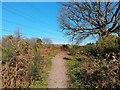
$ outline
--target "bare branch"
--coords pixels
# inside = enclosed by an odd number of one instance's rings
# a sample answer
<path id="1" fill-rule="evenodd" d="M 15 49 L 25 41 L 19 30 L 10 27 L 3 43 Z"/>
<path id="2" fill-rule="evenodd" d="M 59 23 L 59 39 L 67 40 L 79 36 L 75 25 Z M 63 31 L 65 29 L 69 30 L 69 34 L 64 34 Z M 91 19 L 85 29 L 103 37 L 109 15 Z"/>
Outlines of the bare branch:
<path id="1" fill-rule="evenodd" d="M 72 38 L 76 40 L 81 40 L 86 38 L 92 35 L 92 36 L 97 35 L 101 38 L 102 37 L 108 36 L 109 34 L 119 32 L 119 30 L 120 24 L 117 23 L 120 23 L 120 2 L 88 2 L 71 2 L 69 3 L 63 3 L 61 9 L 62 7 L 62 9 L 58 18 L 59 18 L 59 22 L 61 27 L 63 30 L 64 31 L 71 36 L 75 38 Z"/>

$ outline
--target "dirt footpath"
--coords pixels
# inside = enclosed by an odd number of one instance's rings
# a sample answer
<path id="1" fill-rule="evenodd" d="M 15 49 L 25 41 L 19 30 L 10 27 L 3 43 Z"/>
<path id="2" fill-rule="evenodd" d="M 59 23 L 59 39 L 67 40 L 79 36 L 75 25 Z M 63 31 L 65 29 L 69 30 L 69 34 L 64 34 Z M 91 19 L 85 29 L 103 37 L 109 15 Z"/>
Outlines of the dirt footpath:
<path id="1" fill-rule="evenodd" d="M 55 56 L 52 60 L 52 65 L 51 70 L 49 74 L 48 81 L 48 88 L 67 88 L 67 84 L 68 78 L 66 74 L 67 74 L 67 69 L 65 63 L 66 65 L 65 61 L 66 62 L 63 58 L 68 55 L 64 52 L 60 52 L 59 54 Z"/>

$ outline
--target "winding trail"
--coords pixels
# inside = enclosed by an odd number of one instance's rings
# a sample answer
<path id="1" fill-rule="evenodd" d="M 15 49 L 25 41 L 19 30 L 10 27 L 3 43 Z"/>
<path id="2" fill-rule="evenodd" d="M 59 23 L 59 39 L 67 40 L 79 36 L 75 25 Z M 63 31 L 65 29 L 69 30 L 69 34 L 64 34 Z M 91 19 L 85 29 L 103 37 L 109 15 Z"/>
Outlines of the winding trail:
<path id="1" fill-rule="evenodd" d="M 52 65 L 51 70 L 49 74 L 48 81 L 48 88 L 67 88 L 67 84 L 68 78 L 66 74 L 67 74 L 67 69 L 65 63 L 66 65 L 66 61 L 62 59 L 68 55 L 66 53 L 61 51 L 61 52 L 52 59 Z"/>

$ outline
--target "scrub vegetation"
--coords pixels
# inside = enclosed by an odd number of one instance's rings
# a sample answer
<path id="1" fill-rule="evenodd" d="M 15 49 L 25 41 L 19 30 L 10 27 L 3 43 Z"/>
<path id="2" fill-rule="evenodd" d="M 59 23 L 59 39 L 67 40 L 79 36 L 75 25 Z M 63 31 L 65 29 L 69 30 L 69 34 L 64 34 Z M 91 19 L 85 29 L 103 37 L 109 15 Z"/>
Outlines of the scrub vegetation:
<path id="1" fill-rule="evenodd" d="M 119 38 L 115 36 L 109 36 L 109 37 L 103 40 L 98 40 L 96 44 L 91 44 L 91 43 L 84 46 L 73 46 L 68 49 L 68 52 L 69 56 L 64 59 L 67 60 L 68 68 L 68 74 L 70 79 L 69 83 L 69 87 L 72 88 L 107 88 L 119 88 L 120 86 L 120 38 Z"/>
<path id="2" fill-rule="evenodd" d="M 46 74 L 46 70 L 47 70 L 49 66 L 50 69 L 51 63 L 51 59 L 55 56 L 58 51 L 58 50 L 55 46 L 51 44 L 47 44 L 45 45 L 37 41 L 41 41 L 38 39 L 37 38 L 34 42 L 29 39 L 24 39 L 19 37 L 19 38 L 12 36 L 14 35 L 10 35 L 2 39 L 2 47 L 1 45 L 2 53 L 2 87 L 5 88 L 26 88 L 35 87 L 37 84 L 40 87 L 45 86 L 44 83 L 46 81 L 45 77 L 46 78 L 48 74 Z M 38 83 L 39 81 L 39 85 Z"/>

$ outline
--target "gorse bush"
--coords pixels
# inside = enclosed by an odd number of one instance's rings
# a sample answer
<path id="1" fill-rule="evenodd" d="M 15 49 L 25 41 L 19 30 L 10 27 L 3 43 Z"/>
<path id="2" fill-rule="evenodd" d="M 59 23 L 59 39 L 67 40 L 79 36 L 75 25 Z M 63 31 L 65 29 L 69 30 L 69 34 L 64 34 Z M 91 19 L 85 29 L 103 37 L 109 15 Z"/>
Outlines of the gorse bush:
<path id="1" fill-rule="evenodd" d="M 73 55 L 73 56 L 77 54 L 79 54 L 79 48 L 80 50 L 79 46 L 75 45 L 72 46 L 72 47 L 68 49 L 69 53 L 69 55 Z"/>
<path id="2" fill-rule="evenodd" d="M 98 40 L 96 45 L 99 49 L 100 53 L 108 53 L 113 52 L 118 53 L 120 51 L 119 40 L 120 38 L 115 36 L 111 36 L 107 37 L 105 39 L 99 40 Z"/>
<path id="3" fill-rule="evenodd" d="M 106 61 L 98 61 L 100 62 L 91 61 L 93 62 L 89 61 L 85 61 L 81 62 L 78 63 L 77 61 L 77 64 L 74 64 L 74 69 L 70 63 L 69 63 L 71 67 L 70 66 L 69 75 L 71 79 L 70 82 L 70 87 L 73 88 L 119 88 L 120 86 L 120 66 L 119 68 L 120 62 L 116 63 L 110 62 L 110 63 Z M 70 62 L 69 60 L 68 62 Z"/>
<path id="4" fill-rule="evenodd" d="M 76 53 L 76 49 L 75 48 L 71 48 L 70 50 L 69 48 L 69 55 L 75 55 Z"/>
<path id="5" fill-rule="evenodd" d="M 112 59 L 113 54 L 112 56 L 113 52 L 116 56 L 118 56 L 120 52 L 120 46 L 119 42 L 120 38 L 119 38 L 115 36 L 111 36 L 107 37 L 108 38 L 98 40 L 96 44 L 87 44 L 87 45 L 80 48 L 80 53 L 87 54 L 85 55 L 92 56 L 94 58 L 103 59 L 107 59 L 108 57 Z M 115 57 L 117 58 L 119 57 Z"/>
<path id="6" fill-rule="evenodd" d="M 30 68 L 29 71 L 29 76 L 32 80 L 35 79 L 39 79 L 40 78 L 39 71 L 40 67 L 39 69 L 40 65 L 39 67 L 40 63 L 40 58 L 41 60 L 40 56 L 41 58 L 40 53 L 40 44 L 36 43 L 33 45 L 34 58 L 33 56 L 33 63 Z"/>
<path id="7" fill-rule="evenodd" d="M 69 76 L 70 78 L 69 87 L 74 88 L 81 88 L 86 90 L 88 88 L 100 88 L 98 89 L 104 88 L 108 89 L 109 88 L 120 88 L 120 42 L 120 38 L 115 36 L 109 36 L 109 37 L 102 39 L 99 40 L 95 43 L 97 44 L 88 44 L 84 46 L 79 46 L 78 48 L 74 47 L 73 46 L 70 50 L 76 54 L 72 55 L 74 54 L 71 55 L 73 59 L 67 61 L 69 66 Z"/>
<path id="8" fill-rule="evenodd" d="M 28 39 L 16 38 L 14 36 L 10 35 L 2 39 L 2 45 L 0 49 L 2 50 L 2 64 L 3 62 L 2 71 L 2 88 L 30 88 L 37 84 L 34 82 L 38 82 L 42 84 L 43 86 L 44 75 L 43 77 L 46 68 L 48 64 L 48 60 L 47 62 L 46 57 L 47 57 L 56 50 L 55 47 L 49 46 L 45 46 L 40 43 L 40 40 L 36 40 L 32 42 L 32 39 Z M 52 55 L 51 57 L 53 57 Z M 50 63 L 50 60 L 49 61 Z"/>
<path id="9" fill-rule="evenodd" d="M 33 57 L 31 56 L 33 56 L 31 47 L 29 43 L 24 40 L 20 39 L 19 40 L 15 38 L 11 35 L 9 36 L 7 36 L 3 41 L 2 49 L 3 49 L 2 61 L 3 65 L 2 74 L 3 72 L 2 77 L 2 81 L 3 79 L 2 86 L 4 88 L 18 88 L 29 87 L 30 83 L 30 81 L 29 81 L 27 72 L 28 72 L 30 64 L 33 62 Z M 25 83 L 27 84 L 24 84 Z"/>
<path id="10" fill-rule="evenodd" d="M 12 45 L 13 37 L 14 36 L 10 35 L 3 40 L 5 41 L 1 43 L 4 44 L 4 47 L 2 47 L 3 57 L 1 57 L 5 60 L 1 62 L 3 63 L 3 64 L 10 60 L 10 58 L 14 57 L 13 56 L 13 47 L 10 45 Z M 5 49 L 5 47 L 6 47 L 6 48 Z M 4 54 L 5 53 L 7 54 Z"/>

